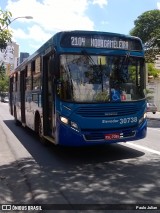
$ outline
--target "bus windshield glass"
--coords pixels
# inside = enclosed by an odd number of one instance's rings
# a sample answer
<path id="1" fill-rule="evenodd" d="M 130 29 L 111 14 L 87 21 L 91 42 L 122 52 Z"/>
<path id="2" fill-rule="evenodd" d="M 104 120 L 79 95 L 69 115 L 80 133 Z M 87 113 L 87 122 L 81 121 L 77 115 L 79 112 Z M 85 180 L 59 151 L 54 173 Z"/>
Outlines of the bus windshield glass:
<path id="1" fill-rule="evenodd" d="M 90 102 L 94 103 L 103 102 L 111 102 L 132 101 L 139 100 L 145 98 L 144 91 L 144 59 L 140 57 L 134 57 L 127 54 L 123 56 L 113 55 L 115 56 L 90 55 L 86 53 L 82 55 L 64 54 L 60 56 L 60 74 L 59 85 L 57 91 L 61 99 L 65 101 L 78 102 L 84 103 L 85 102 Z"/>

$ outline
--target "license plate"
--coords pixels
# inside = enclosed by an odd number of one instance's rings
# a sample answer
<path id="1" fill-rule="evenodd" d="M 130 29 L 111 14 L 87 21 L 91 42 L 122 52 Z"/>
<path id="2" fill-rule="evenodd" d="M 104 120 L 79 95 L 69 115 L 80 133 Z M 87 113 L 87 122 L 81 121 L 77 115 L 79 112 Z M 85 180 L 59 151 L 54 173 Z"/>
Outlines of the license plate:
<path id="1" fill-rule="evenodd" d="M 109 134 L 106 134 L 105 136 L 105 140 L 113 140 L 121 138 L 120 137 L 120 133 L 113 133 Z"/>

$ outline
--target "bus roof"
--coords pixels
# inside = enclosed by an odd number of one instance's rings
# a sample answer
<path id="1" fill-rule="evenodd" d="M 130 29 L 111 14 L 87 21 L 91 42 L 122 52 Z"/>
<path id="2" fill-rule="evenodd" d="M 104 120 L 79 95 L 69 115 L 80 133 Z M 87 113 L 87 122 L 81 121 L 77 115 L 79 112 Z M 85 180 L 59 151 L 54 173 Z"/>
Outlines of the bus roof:
<path id="1" fill-rule="evenodd" d="M 38 56 L 36 55 L 43 54 L 41 55 L 45 54 L 45 51 L 50 47 L 56 46 L 57 44 L 61 42 L 62 46 L 68 45 L 68 46 L 65 47 L 70 47 L 69 45 L 70 44 L 66 42 L 65 37 L 69 36 L 79 36 L 83 37 L 86 36 L 91 36 L 97 38 L 103 38 L 103 37 L 107 39 L 108 38 L 118 38 L 122 40 L 122 39 L 127 40 L 131 40 L 139 42 L 142 48 L 142 42 L 140 38 L 133 36 L 122 34 L 109 32 L 93 31 L 75 30 L 72 31 L 62 31 L 58 32 L 55 34 L 47 41 L 36 51 L 31 55 L 14 70 L 16 70 L 20 69 L 25 66 L 25 64 L 29 61 L 35 60 L 33 59 L 36 57 Z"/>

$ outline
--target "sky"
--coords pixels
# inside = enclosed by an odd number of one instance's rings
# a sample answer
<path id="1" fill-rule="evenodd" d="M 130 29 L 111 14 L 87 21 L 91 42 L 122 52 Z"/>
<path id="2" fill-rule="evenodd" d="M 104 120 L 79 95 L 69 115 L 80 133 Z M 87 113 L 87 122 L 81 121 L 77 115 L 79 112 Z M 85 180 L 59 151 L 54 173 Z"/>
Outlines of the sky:
<path id="1" fill-rule="evenodd" d="M 9 27 L 12 31 L 12 40 L 16 42 L 19 46 L 20 52 L 27 52 L 31 55 L 33 53 L 51 37 L 58 31 L 69 30 L 90 30 L 110 32 L 120 33 L 128 35 L 130 31 L 134 26 L 134 21 L 143 13 L 147 11 L 156 9 L 160 9 L 160 0 L 0 0 L 0 8 L 3 10 L 9 10 L 12 14 L 12 19 L 17 18 L 17 19 L 12 22 Z M 33 19 L 18 18 L 16 17 L 23 17 L 24 16 L 32 16 Z"/>

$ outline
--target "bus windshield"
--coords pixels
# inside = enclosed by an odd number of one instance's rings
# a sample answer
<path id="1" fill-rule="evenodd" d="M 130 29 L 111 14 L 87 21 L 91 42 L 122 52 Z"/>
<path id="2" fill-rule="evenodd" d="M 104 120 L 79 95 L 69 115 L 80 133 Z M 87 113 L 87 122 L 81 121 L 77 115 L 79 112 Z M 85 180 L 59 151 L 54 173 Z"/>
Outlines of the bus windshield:
<path id="1" fill-rule="evenodd" d="M 93 103 L 102 102 L 111 102 L 130 101 L 139 100 L 145 98 L 144 92 L 144 59 L 140 57 L 129 56 L 129 54 L 123 56 L 113 55 L 115 56 L 90 55 L 87 53 L 82 55 L 64 54 L 60 56 L 60 75 L 58 93 L 61 99 L 65 101 L 80 102 L 95 102 Z"/>

